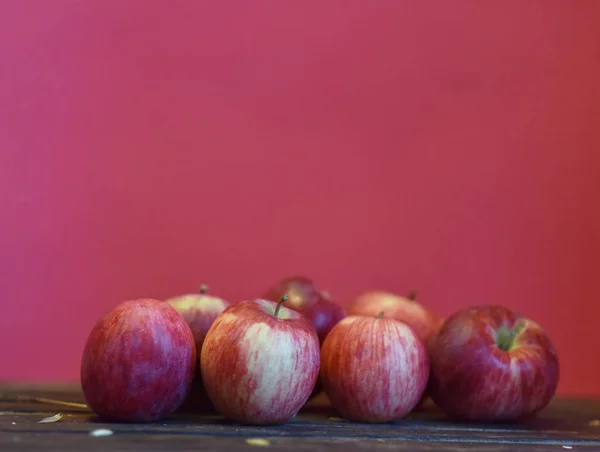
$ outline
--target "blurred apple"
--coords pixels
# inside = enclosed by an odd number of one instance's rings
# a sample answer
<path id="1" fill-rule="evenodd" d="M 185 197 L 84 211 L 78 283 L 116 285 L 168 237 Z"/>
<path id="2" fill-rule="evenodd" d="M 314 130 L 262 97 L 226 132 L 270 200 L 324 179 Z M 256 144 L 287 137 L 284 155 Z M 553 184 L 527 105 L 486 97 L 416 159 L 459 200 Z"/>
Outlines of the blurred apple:
<path id="1" fill-rule="evenodd" d="M 401 321 L 409 325 L 416 333 L 423 342 L 427 344 L 443 323 L 443 319 L 438 315 L 427 308 L 416 300 L 416 293 L 412 292 L 406 297 L 383 291 L 370 291 L 362 294 L 351 303 L 348 308 L 348 315 L 359 315 L 375 317 L 381 312 L 384 312 L 385 316 Z"/>
<path id="2" fill-rule="evenodd" d="M 262 298 L 273 301 L 278 301 L 285 293 L 289 298 L 285 306 L 301 313 L 308 319 L 315 329 L 318 335 L 321 344 L 333 326 L 347 315 L 344 308 L 332 300 L 328 293 L 320 291 L 312 280 L 304 276 L 295 276 L 282 279 L 265 293 Z"/>
<path id="3" fill-rule="evenodd" d="M 231 305 L 228 301 L 216 296 L 207 294 L 208 286 L 203 284 L 198 293 L 185 294 L 171 298 L 165 301 L 169 304 L 180 314 L 189 326 L 193 334 L 196 347 L 197 359 L 196 375 L 190 392 L 184 403 L 178 411 L 213 411 L 214 409 L 205 391 L 202 380 L 199 362 L 202 347 L 207 333 L 218 315 Z"/>

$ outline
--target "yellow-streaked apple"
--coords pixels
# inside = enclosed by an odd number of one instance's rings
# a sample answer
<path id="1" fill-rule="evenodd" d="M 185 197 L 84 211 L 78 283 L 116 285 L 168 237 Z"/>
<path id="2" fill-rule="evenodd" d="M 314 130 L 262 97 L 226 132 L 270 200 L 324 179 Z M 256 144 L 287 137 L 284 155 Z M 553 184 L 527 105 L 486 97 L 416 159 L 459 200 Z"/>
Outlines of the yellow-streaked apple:
<path id="1" fill-rule="evenodd" d="M 314 388 L 319 371 L 320 359 L 319 340 L 315 330 L 303 315 L 282 305 L 288 297 L 284 294 L 278 302 L 261 299 L 246 300 L 230 306 L 219 315 L 208 332 L 202 348 L 200 361 L 203 380 L 208 396 L 219 413 L 234 422 L 253 425 L 285 424 L 295 416 L 308 399 Z"/>

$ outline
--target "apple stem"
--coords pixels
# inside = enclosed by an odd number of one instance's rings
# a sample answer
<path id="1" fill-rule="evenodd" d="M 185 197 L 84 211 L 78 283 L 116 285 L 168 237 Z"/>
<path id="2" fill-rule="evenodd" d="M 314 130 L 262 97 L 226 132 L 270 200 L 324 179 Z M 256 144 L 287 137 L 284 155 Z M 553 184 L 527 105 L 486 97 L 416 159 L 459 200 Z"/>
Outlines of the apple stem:
<path id="1" fill-rule="evenodd" d="M 202 284 L 199 291 L 200 294 L 205 294 L 208 290 L 209 289 L 208 285 L 204 284 Z"/>
<path id="2" fill-rule="evenodd" d="M 518 323 L 511 329 L 503 327 L 498 330 L 496 334 L 496 343 L 499 348 L 504 351 L 510 351 L 515 345 L 515 341 L 517 337 L 520 333 L 524 326 L 522 323 Z"/>
<path id="3" fill-rule="evenodd" d="M 384 312 L 382 311 L 378 313 L 377 318 L 380 319 L 384 317 Z"/>
<path id="4" fill-rule="evenodd" d="M 414 301 L 416 298 L 416 291 L 413 291 L 409 292 L 409 293 L 407 298 L 412 301 Z"/>
<path id="5" fill-rule="evenodd" d="M 276 317 L 277 317 L 280 309 L 283 303 L 287 301 L 289 297 L 288 296 L 287 294 L 283 294 L 277 304 L 273 315 Z"/>

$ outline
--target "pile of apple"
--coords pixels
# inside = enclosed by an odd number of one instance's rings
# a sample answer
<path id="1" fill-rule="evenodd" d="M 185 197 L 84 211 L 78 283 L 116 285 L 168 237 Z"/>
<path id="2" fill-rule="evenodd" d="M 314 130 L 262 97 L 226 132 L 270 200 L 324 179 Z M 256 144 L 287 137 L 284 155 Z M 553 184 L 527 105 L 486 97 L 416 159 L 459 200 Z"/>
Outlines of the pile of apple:
<path id="1" fill-rule="evenodd" d="M 365 292 L 344 309 L 306 277 L 285 278 L 260 297 L 232 304 L 203 290 L 164 301 L 145 299 L 122 302 L 100 320 L 92 330 L 85 345 L 81 365 L 81 383 L 88 405 L 104 421 L 152 422 L 180 410 L 205 411 L 214 410 L 234 422 L 258 425 L 290 422 L 309 399 L 323 390 L 334 408 L 347 420 L 373 423 L 399 420 L 430 400 L 452 419 L 478 421 L 514 421 L 536 414 L 554 397 L 560 372 L 556 350 L 542 327 L 502 306 L 476 306 L 462 309 L 444 319 L 416 301 L 414 293 L 406 297 L 379 291 Z"/>

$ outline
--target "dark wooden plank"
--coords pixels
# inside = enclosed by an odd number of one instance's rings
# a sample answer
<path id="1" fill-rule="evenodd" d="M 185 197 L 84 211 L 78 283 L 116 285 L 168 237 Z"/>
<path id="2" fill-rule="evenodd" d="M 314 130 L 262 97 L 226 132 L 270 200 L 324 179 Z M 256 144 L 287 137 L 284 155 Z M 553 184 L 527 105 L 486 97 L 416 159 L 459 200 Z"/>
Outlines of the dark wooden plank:
<path id="1" fill-rule="evenodd" d="M 369 450 L 386 451 L 390 450 L 423 452 L 428 451 L 458 451 L 507 452 L 515 450 L 515 443 L 486 443 L 462 441 L 461 442 L 411 441 L 393 439 L 307 438 L 270 438 L 268 448 L 248 445 L 243 438 L 231 437 L 210 437 L 186 436 L 175 438 L 168 434 L 148 435 L 139 435 L 123 434 L 102 438 L 95 438 L 83 435 L 55 435 L 51 438 L 38 436 L 14 434 L 10 436 L 0 434 L 0 450 L 5 451 L 35 450 L 40 451 L 131 451 L 135 450 L 146 451 L 171 450 L 184 451 L 254 451 L 260 450 L 275 451 L 299 451 L 326 452 L 334 450 L 342 450 L 346 452 L 361 452 Z M 537 452 L 552 450 L 564 450 L 560 444 L 518 444 L 518 450 Z M 573 450 L 598 450 L 598 445 L 580 444 L 573 446 Z"/>
<path id="2" fill-rule="evenodd" d="M 264 438 L 270 442 L 269 448 L 326 450 L 343 447 L 352 451 L 370 448 L 396 448 L 408 450 L 472 450 L 510 450 L 517 444 L 535 451 L 537 447 L 600 447 L 600 400 L 571 400 L 557 399 L 537 417 L 521 424 L 468 424 L 451 422 L 434 407 L 412 414 L 406 419 L 394 423 L 373 425 L 348 422 L 340 419 L 324 397 L 317 398 L 305 407 L 293 421 L 284 426 L 256 427 L 232 424 L 218 415 L 176 414 L 160 422 L 145 424 L 99 422 L 87 408 L 67 407 L 19 399 L 23 396 L 39 397 L 83 403 L 84 399 L 79 388 L 28 387 L 2 385 L 0 389 L 0 450 L 51 447 L 50 440 L 62 445 L 57 449 L 68 450 L 84 449 L 129 450 L 139 447 L 146 450 L 159 450 L 169 442 L 175 450 L 200 447 L 207 450 L 225 450 L 230 447 L 241 448 L 256 448 L 245 443 L 247 439 L 257 437 Z M 38 424 L 38 420 L 58 412 L 64 413 L 63 420 L 50 424 Z M 104 427 L 114 432 L 112 436 L 99 438 L 90 436 L 90 431 Z"/>

